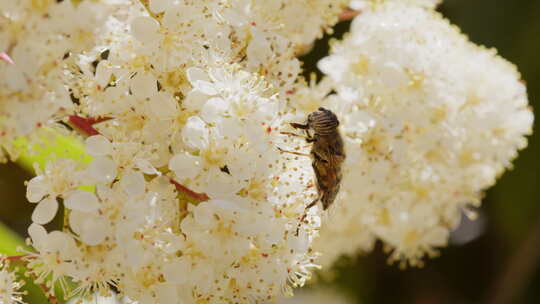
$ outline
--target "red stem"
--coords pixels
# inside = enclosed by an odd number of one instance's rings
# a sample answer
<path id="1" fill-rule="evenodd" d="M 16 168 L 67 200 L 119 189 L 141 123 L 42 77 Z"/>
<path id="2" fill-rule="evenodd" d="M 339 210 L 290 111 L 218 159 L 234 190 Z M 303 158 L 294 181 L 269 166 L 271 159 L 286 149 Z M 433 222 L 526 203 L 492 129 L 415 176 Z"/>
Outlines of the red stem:
<path id="1" fill-rule="evenodd" d="M 10 64 L 14 64 L 14 62 L 12 58 L 6 53 L 4 52 L 0 52 L 0 60 L 2 60 Z"/>
<path id="2" fill-rule="evenodd" d="M 10 261 L 18 261 L 23 259 L 24 258 L 32 258 L 32 257 L 26 254 L 26 255 L 9 256 L 3 257 L 6 259 Z"/>
<path id="3" fill-rule="evenodd" d="M 87 136 L 99 135 L 100 134 L 93 126 L 94 124 L 108 120 L 112 119 L 107 117 L 90 118 L 86 118 L 76 115 L 70 115 L 69 118 L 69 124 L 83 133 Z"/>
<path id="4" fill-rule="evenodd" d="M 40 287 L 49 300 L 50 304 L 58 304 L 58 300 L 57 300 L 56 296 L 54 296 L 51 292 L 50 294 L 50 289 L 43 283 L 39 284 Z"/>
<path id="5" fill-rule="evenodd" d="M 172 179 L 170 179 L 170 182 L 175 185 L 176 189 L 180 192 L 185 194 L 199 201 L 206 201 L 210 199 L 208 195 L 204 193 L 197 193 L 175 181 Z"/>

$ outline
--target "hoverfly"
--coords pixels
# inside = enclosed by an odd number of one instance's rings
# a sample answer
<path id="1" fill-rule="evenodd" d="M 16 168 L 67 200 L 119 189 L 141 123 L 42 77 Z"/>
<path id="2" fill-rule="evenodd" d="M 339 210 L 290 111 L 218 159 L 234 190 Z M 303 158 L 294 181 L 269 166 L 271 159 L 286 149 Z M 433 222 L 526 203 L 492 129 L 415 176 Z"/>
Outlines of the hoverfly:
<path id="1" fill-rule="evenodd" d="M 312 143 L 312 147 L 309 155 L 296 152 L 282 150 L 278 148 L 281 152 L 285 152 L 305 156 L 310 156 L 312 159 L 312 165 L 316 178 L 316 183 L 318 195 L 317 198 L 305 207 L 305 211 L 300 221 L 301 224 L 307 215 L 307 211 L 312 207 L 320 200 L 324 210 L 328 209 L 334 201 L 339 191 L 342 177 L 341 168 L 346 156 L 345 155 L 343 141 L 338 129 L 339 121 L 334 113 L 327 109 L 320 107 L 318 110 L 309 114 L 305 124 L 295 123 L 289 123 L 293 128 L 305 130 L 305 138 L 308 143 Z M 294 133 L 282 132 L 282 134 L 300 136 Z"/>

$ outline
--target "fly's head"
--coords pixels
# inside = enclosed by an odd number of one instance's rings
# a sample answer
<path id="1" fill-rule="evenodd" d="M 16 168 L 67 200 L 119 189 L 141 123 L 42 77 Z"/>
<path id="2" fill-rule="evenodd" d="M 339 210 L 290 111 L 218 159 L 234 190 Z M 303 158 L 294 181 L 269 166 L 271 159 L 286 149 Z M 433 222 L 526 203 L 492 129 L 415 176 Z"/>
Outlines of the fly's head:
<path id="1" fill-rule="evenodd" d="M 308 115 L 307 126 L 311 129 L 317 134 L 322 135 L 327 135 L 334 134 L 337 130 L 338 125 L 339 127 L 339 122 L 337 116 L 331 111 L 327 109 L 320 107 L 318 110 Z"/>

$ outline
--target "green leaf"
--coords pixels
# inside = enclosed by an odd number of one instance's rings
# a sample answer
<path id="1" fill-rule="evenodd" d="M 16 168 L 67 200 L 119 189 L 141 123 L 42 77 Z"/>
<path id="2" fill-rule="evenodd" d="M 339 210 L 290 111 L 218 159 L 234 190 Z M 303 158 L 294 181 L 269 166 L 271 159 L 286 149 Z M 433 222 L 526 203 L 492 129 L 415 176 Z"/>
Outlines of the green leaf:
<path id="1" fill-rule="evenodd" d="M 44 168 L 47 162 L 61 158 L 66 158 L 74 160 L 86 165 L 92 161 L 92 157 L 85 153 L 84 146 L 77 138 L 70 136 L 63 135 L 53 129 L 43 128 L 40 132 L 39 138 L 41 142 L 30 145 L 27 139 L 22 136 L 13 142 L 15 149 L 21 154 L 17 161 L 21 166 L 30 171 L 34 170 L 34 164 L 38 164 L 40 168 Z"/>
<path id="2" fill-rule="evenodd" d="M 25 244 L 23 239 L 19 237 L 16 233 L 12 232 L 9 228 L 2 223 L 0 223 L 0 253 L 7 256 L 13 256 L 23 254 L 17 251 L 17 247 L 21 247 L 27 249 L 29 248 Z"/>

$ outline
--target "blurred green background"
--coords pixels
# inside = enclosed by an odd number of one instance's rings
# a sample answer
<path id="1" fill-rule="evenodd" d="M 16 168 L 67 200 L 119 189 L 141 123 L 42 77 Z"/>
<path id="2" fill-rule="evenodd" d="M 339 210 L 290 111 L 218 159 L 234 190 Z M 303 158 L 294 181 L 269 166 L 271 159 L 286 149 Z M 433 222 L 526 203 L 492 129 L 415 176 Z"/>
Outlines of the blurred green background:
<path id="1" fill-rule="evenodd" d="M 536 159 L 540 154 L 540 132 L 535 125 L 535 135 L 529 138 L 529 147 L 523 151 L 515 162 L 515 168 L 505 174 L 495 187 L 488 191 L 480 212 L 480 219 L 475 222 L 466 221 L 452 237 L 452 244 L 441 251 L 441 256 L 427 262 L 424 268 L 401 271 L 395 266 L 388 266 L 380 245 L 370 255 L 352 259 L 342 259 L 337 268 L 337 280 L 332 283 L 319 283 L 332 285 L 361 303 L 413 303 L 417 304 L 476 303 L 496 304 L 519 303 L 540 303 L 540 185 L 537 178 L 540 164 Z M 476 43 L 497 48 L 502 56 L 516 64 L 528 85 L 530 104 L 536 108 L 540 94 L 540 0 L 446 0 L 439 10 L 454 23 Z M 2 201 L 0 208 L 0 221 L 24 238 L 29 223 L 33 205 L 26 202 L 24 182 L 32 176 L 14 164 L 0 165 L 0 190 Z M 316 46 L 318 53 L 311 53 L 304 57 L 306 70 L 313 71 L 317 60 L 325 54 L 327 37 Z M 339 37 L 348 28 L 348 22 L 342 22 L 337 26 L 335 36 Z"/>

